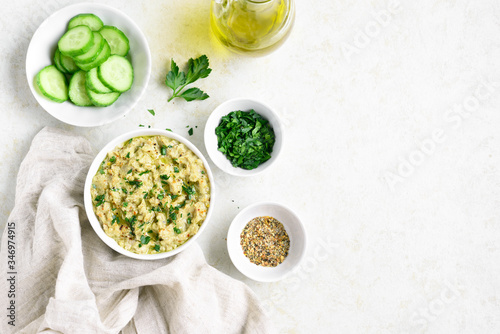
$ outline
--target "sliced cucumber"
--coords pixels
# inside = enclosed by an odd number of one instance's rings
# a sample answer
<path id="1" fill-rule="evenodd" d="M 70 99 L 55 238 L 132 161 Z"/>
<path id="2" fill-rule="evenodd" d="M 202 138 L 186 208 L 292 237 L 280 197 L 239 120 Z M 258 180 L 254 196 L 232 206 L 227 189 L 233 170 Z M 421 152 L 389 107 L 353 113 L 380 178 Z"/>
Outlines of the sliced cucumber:
<path id="1" fill-rule="evenodd" d="M 94 92 L 103 94 L 106 93 L 110 93 L 113 91 L 112 90 L 102 84 L 103 83 L 99 80 L 97 72 L 97 68 L 92 68 L 94 69 L 89 70 L 86 75 L 86 85 L 87 89 L 91 90 Z"/>
<path id="2" fill-rule="evenodd" d="M 130 89 L 132 85 L 134 77 L 133 69 L 131 63 L 124 57 L 116 55 L 111 55 L 98 69 L 98 76 L 101 82 L 107 87 L 117 92 L 124 92 Z"/>
<path id="3" fill-rule="evenodd" d="M 76 63 L 79 68 L 85 71 L 88 71 L 93 68 L 97 67 L 103 63 L 109 58 L 110 54 L 110 48 L 107 42 L 103 39 L 104 43 L 104 45 L 103 49 L 99 54 L 96 59 L 92 62 L 87 64 L 77 63 L 79 62 Z"/>
<path id="4" fill-rule="evenodd" d="M 119 98 L 120 94 L 119 92 L 104 93 L 104 94 L 94 92 L 91 90 L 87 89 L 87 93 L 90 99 L 95 106 L 104 107 L 106 107 L 112 104 Z"/>
<path id="5" fill-rule="evenodd" d="M 80 14 L 75 16 L 69 21 L 68 25 L 68 29 L 70 29 L 80 25 L 84 25 L 89 27 L 90 29 L 94 31 L 98 31 L 103 27 L 103 23 L 101 19 L 97 16 L 93 14 L 87 13 L 83 14 Z"/>
<path id="6" fill-rule="evenodd" d="M 40 94 L 53 101 L 61 103 L 69 99 L 77 106 L 94 106 L 105 107 L 114 103 L 122 93 L 130 89 L 134 80 L 134 71 L 129 60 L 125 57 L 129 52 L 130 44 L 126 35 L 119 28 L 112 26 L 105 26 L 100 18 L 94 14 L 84 13 L 75 16 L 69 21 L 67 30 L 58 41 L 53 60 L 53 64 L 42 69 L 34 78 L 34 88 Z"/>
<path id="7" fill-rule="evenodd" d="M 92 106 L 93 104 L 88 95 L 87 95 L 85 83 L 86 77 L 86 72 L 81 70 L 72 75 L 70 80 L 68 94 L 70 99 L 75 105 L 80 106 Z"/>
<path id="8" fill-rule="evenodd" d="M 110 46 L 112 55 L 116 55 L 125 56 L 128 54 L 130 48 L 129 41 L 125 34 L 117 28 L 113 26 L 108 26 L 106 25 L 99 31 L 106 40 Z"/>
<path id="9" fill-rule="evenodd" d="M 59 71 L 63 73 L 68 73 L 66 69 L 62 66 L 61 61 L 61 55 L 59 49 L 56 49 L 53 60 L 54 64 Z"/>
<path id="10" fill-rule="evenodd" d="M 94 37 L 92 32 L 88 26 L 81 25 L 73 28 L 69 30 L 62 36 L 58 42 L 58 47 L 61 53 L 61 54 L 73 57 L 84 54 L 86 52 L 93 46 L 93 39 Z"/>
<path id="11" fill-rule="evenodd" d="M 94 31 L 93 34 L 94 35 L 93 40 L 93 46 L 85 53 L 81 55 L 73 57 L 74 61 L 78 63 L 85 64 L 87 64 L 93 62 L 97 57 L 103 49 L 104 47 L 105 40 L 104 39 L 99 32 Z"/>
<path id="12" fill-rule="evenodd" d="M 65 75 L 60 71 L 53 65 L 49 65 L 41 70 L 36 77 L 36 84 L 42 94 L 51 100 L 57 102 L 62 103 L 68 99 L 68 88 Z"/>
<path id="13" fill-rule="evenodd" d="M 71 74 L 76 72 L 76 71 L 80 70 L 77 66 L 74 61 L 71 57 L 67 56 L 61 54 L 60 57 L 61 66 L 69 73 Z"/>

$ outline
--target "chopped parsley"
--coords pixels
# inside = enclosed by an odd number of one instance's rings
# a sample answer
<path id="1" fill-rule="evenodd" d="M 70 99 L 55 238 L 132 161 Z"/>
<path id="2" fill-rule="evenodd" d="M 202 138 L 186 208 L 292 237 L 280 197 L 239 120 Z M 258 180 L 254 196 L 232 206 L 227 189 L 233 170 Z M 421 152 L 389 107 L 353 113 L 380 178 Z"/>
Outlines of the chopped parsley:
<path id="1" fill-rule="evenodd" d="M 145 245 L 149 243 L 151 238 L 149 236 L 141 235 L 140 242 L 143 245 Z"/>
<path id="2" fill-rule="evenodd" d="M 193 128 L 191 128 L 188 130 L 188 133 L 191 137 L 193 134 Z"/>
<path id="3" fill-rule="evenodd" d="M 132 173 L 133 169 L 131 169 L 126 173 L 128 174 Z"/>
<path id="4" fill-rule="evenodd" d="M 224 154 L 234 167 L 239 167 L 248 170 L 255 169 L 261 164 L 270 159 L 275 141 L 275 135 L 273 129 L 268 121 L 253 110 L 247 111 L 234 111 L 222 117 L 220 122 L 215 131 L 218 142 L 218 150 Z"/>
<path id="5" fill-rule="evenodd" d="M 139 180 L 135 180 L 131 181 L 127 180 L 126 182 L 129 184 L 138 188 L 142 186 L 143 184 L 143 182 Z"/>
<path id="6" fill-rule="evenodd" d="M 111 164 L 112 163 L 115 163 L 116 161 L 116 157 L 114 156 L 113 155 L 110 159 Z"/>
<path id="7" fill-rule="evenodd" d="M 167 148 L 164 144 L 161 148 L 161 155 L 166 155 L 166 152 Z"/>
<path id="8" fill-rule="evenodd" d="M 179 234 L 183 232 L 179 229 L 180 228 L 175 227 L 173 229 L 176 234 Z"/>
<path id="9" fill-rule="evenodd" d="M 157 243 L 154 247 L 154 250 L 158 252 L 160 251 L 160 247 Z"/>
<path id="10" fill-rule="evenodd" d="M 152 207 L 151 210 L 155 212 L 161 212 L 162 211 L 160 206 L 156 207 Z"/>
<path id="11" fill-rule="evenodd" d="M 186 193 L 188 195 L 188 199 L 192 199 L 192 198 L 196 193 L 195 187 L 193 186 L 189 186 L 183 185 L 182 188 Z"/>
<path id="12" fill-rule="evenodd" d="M 152 109 L 148 109 L 148 111 L 151 115 L 155 116 L 155 111 Z"/>
<path id="13" fill-rule="evenodd" d="M 169 213 L 169 217 L 172 221 L 176 221 L 177 217 L 177 216 L 176 212 L 171 212 Z"/>
<path id="14" fill-rule="evenodd" d="M 150 172 L 151 171 L 147 170 L 138 174 L 140 175 L 138 176 L 143 176 L 141 175 L 146 174 Z"/>
<path id="15" fill-rule="evenodd" d="M 192 223 L 192 218 L 190 217 L 187 218 L 187 223 L 190 224 Z"/>
<path id="16" fill-rule="evenodd" d="M 128 152 L 126 156 L 126 158 L 130 158 L 130 152 Z"/>
<path id="17" fill-rule="evenodd" d="M 123 202 L 123 207 L 127 207 L 128 206 L 128 202 Z"/>
<path id="18" fill-rule="evenodd" d="M 176 166 L 174 166 L 174 171 L 175 173 L 179 173 L 179 168 Z"/>
<path id="19" fill-rule="evenodd" d="M 134 235 L 135 235 L 134 230 L 134 226 L 137 221 L 137 217 L 134 215 L 130 218 L 125 218 L 125 219 L 129 225 L 129 226 L 131 230 L 131 234 Z"/>
<path id="20" fill-rule="evenodd" d="M 115 223 L 120 223 L 120 222 L 119 218 L 115 215 L 113 215 L 113 220 L 112 218 L 111 225 L 113 225 Z"/>
<path id="21" fill-rule="evenodd" d="M 105 201 L 105 196 L 104 194 L 102 195 L 97 196 L 96 195 L 95 200 L 97 203 L 96 202 L 96 207 L 98 207 L 104 203 Z"/>

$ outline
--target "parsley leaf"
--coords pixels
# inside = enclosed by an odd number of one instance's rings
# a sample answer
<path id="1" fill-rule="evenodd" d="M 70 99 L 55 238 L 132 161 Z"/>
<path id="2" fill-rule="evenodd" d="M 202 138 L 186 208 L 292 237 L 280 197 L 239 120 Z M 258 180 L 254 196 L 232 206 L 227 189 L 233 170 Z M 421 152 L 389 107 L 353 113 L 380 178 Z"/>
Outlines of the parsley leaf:
<path id="1" fill-rule="evenodd" d="M 183 98 L 187 101 L 200 100 L 204 100 L 209 97 L 208 94 L 205 93 L 198 88 L 189 88 L 181 93 L 181 94 L 177 96 Z"/>
<path id="2" fill-rule="evenodd" d="M 191 137 L 193 134 L 193 128 L 191 128 L 188 130 L 188 133 Z"/>
<path id="3" fill-rule="evenodd" d="M 142 187 L 143 183 L 142 181 L 136 179 L 136 180 L 131 181 L 127 180 L 126 182 L 132 186 L 138 187 L 136 188 Z"/>
<path id="4" fill-rule="evenodd" d="M 175 227 L 173 229 L 176 234 L 179 234 L 183 232 L 179 229 L 180 228 Z"/>
<path id="5" fill-rule="evenodd" d="M 198 88 L 190 88 L 184 91 L 182 91 L 186 86 L 200 79 L 205 78 L 213 71 L 209 67 L 209 61 L 207 55 L 203 55 L 195 59 L 190 58 L 188 62 L 188 69 L 187 74 L 184 72 L 179 70 L 179 68 L 173 59 L 171 59 L 171 70 L 167 73 L 165 84 L 173 90 L 173 94 L 168 100 L 168 102 L 177 97 L 183 98 L 187 101 L 199 100 L 203 100 L 209 97 L 209 95 L 205 93 Z"/>
<path id="6" fill-rule="evenodd" d="M 104 195 L 100 195 L 95 197 L 95 201 L 97 202 L 95 206 L 98 207 L 104 203 L 105 201 L 105 195 L 103 194 Z"/>
<path id="7" fill-rule="evenodd" d="M 166 77 L 166 85 L 171 88 L 175 92 L 177 88 L 186 84 L 186 77 L 185 73 L 181 71 L 179 73 L 179 68 L 173 59 L 171 59 L 171 69 L 168 73 Z"/>
<path id="8" fill-rule="evenodd" d="M 125 219 L 129 225 L 129 226 L 131 230 L 131 234 L 134 235 L 135 235 L 134 230 L 134 226 L 137 221 L 137 217 L 134 215 L 130 218 L 125 217 Z"/>
<path id="9" fill-rule="evenodd" d="M 152 109 L 148 109 L 148 111 L 151 115 L 155 116 L 155 111 Z"/>
<path id="10" fill-rule="evenodd" d="M 193 186 L 182 185 L 182 189 L 185 191 L 188 196 L 188 199 L 191 199 L 196 193 L 195 187 Z"/>
<path id="11" fill-rule="evenodd" d="M 145 245 L 149 243 L 151 238 L 149 236 L 141 235 L 140 242 L 143 245 Z"/>

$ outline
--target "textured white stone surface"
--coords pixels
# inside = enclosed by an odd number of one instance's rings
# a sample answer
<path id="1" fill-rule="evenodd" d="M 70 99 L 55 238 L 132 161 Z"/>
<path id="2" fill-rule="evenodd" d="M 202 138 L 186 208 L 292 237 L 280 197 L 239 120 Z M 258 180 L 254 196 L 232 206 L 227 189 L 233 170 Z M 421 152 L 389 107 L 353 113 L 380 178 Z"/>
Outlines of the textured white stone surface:
<path id="1" fill-rule="evenodd" d="M 226 52 L 210 37 L 208 0 L 160 1 L 104 1 L 126 13 L 141 27 L 150 44 L 153 61 L 152 76 L 145 96 L 124 119 L 98 128 L 77 128 L 58 122 L 37 105 L 28 88 L 24 68 L 26 49 L 36 28 L 52 12 L 74 2 L 66 0 L 19 0 L 2 3 L 0 22 L 0 112 L 2 123 L 0 154 L 0 222 L 2 229 L 14 204 L 17 171 L 34 135 L 47 124 L 86 136 L 96 152 L 110 139 L 141 124 L 170 129 L 188 137 L 186 125 L 197 126 L 191 139 L 204 154 L 203 131 L 207 117 L 216 105 L 230 98 L 241 96 L 259 98 L 278 108 L 287 126 L 287 140 L 281 159 L 264 175 L 248 179 L 227 176 L 213 166 L 219 189 L 217 207 L 211 227 L 199 240 L 210 265 L 247 284 L 260 296 L 282 333 L 500 333 L 500 125 L 500 4 L 497 0 L 401 1 L 361 1 L 297 0 L 297 17 L 292 35 L 283 47 L 265 58 L 247 58 Z M 245 206 L 260 200 L 279 201 L 295 209 L 307 225 L 311 247 L 301 269 L 287 281 L 263 285 L 245 278 L 232 266 L 226 250 L 225 237 L 232 218 Z M 163 83 L 171 57 L 181 63 L 200 54 L 208 54 L 214 72 L 198 84 L 212 96 L 207 101 L 166 103 L 170 92 Z M 155 109 L 155 118 L 146 109 Z"/>

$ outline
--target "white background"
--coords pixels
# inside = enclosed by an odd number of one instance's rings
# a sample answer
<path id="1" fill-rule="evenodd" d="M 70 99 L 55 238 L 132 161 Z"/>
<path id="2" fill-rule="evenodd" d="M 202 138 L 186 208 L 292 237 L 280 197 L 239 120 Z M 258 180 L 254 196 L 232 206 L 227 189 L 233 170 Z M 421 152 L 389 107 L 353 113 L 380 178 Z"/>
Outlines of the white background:
<path id="1" fill-rule="evenodd" d="M 2 125 L 0 152 L 0 224 L 2 229 L 13 207 L 17 170 L 36 132 L 49 125 L 86 136 L 96 152 L 115 136 L 144 124 L 172 130 L 187 137 L 205 154 L 202 129 L 211 111 L 223 101 L 240 96 L 260 99 L 277 108 L 287 127 L 286 145 L 279 161 L 264 175 L 248 179 L 228 176 L 212 165 L 219 189 L 218 204 L 210 228 L 198 239 L 210 264 L 237 279 L 244 281 L 258 294 L 282 333 L 500 333 L 500 131 L 500 4 L 497 0 L 401 1 L 364 1 L 296 0 L 297 15 L 293 33 L 282 48 L 265 58 L 249 58 L 228 53 L 214 41 L 209 29 L 209 0 L 158 1 L 103 1 L 129 15 L 147 36 L 153 57 L 152 75 L 146 94 L 126 117 L 109 125 L 95 128 L 79 128 L 63 124 L 46 113 L 36 102 L 29 90 L 24 68 L 28 42 L 40 23 L 54 11 L 74 2 L 65 0 L 19 0 L 2 3 L 0 22 L 0 108 Z M 270 284 L 257 283 L 242 276 L 231 263 L 226 250 L 225 238 L 230 221 L 242 208 L 259 200 L 278 201 L 295 209 L 307 226 L 311 246 L 303 266 L 288 280 Z M 166 101 L 171 93 L 163 83 L 171 57 L 181 64 L 204 53 L 209 57 L 213 73 L 197 85 L 211 96 L 202 102 Z M 189 138 L 187 126 L 197 127 Z M 146 109 L 155 109 L 155 118 Z"/>

